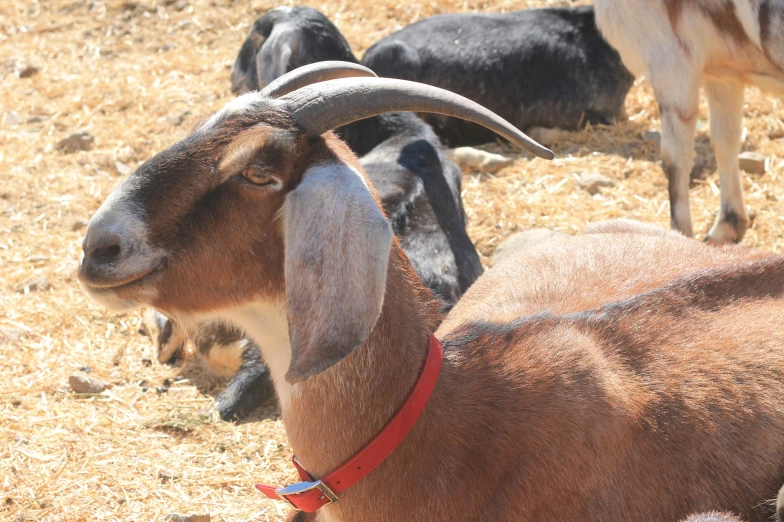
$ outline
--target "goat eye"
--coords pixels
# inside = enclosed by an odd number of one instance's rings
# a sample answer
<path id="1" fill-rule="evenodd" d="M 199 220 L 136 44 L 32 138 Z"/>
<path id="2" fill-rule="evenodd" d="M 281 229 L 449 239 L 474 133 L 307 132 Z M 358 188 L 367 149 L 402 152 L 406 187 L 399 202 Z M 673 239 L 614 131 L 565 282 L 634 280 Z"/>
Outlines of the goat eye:
<path id="1" fill-rule="evenodd" d="M 277 184 L 277 179 L 260 169 L 256 168 L 248 168 L 243 171 L 242 175 L 247 179 L 253 183 L 260 186 L 271 185 Z"/>

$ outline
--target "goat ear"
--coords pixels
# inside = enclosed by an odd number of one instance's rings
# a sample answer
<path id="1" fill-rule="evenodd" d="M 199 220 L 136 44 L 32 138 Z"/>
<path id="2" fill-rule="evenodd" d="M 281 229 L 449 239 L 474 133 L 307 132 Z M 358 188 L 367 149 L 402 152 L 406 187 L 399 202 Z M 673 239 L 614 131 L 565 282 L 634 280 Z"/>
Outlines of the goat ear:
<path id="1" fill-rule="evenodd" d="M 349 355 L 371 332 L 380 314 L 384 299 L 388 263 L 393 235 L 391 226 L 379 208 L 360 174 L 345 163 L 335 162 L 312 167 L 307 171 L 298 187 L 288 195 L 284 208 L 286 297 L 292 357 L 286 379 L 293 384 L 327 369 Z"/>
<path id="2" fill-rule="evenodd" d="M 292 47 L 295 43 L 295 32 L 287 28 L 276 28 L 265 41 L 256 56 L 256 70 L 258 82 L 258 88 L 261 89 L 279 77 L 287 73 L 292 53 Z"/>

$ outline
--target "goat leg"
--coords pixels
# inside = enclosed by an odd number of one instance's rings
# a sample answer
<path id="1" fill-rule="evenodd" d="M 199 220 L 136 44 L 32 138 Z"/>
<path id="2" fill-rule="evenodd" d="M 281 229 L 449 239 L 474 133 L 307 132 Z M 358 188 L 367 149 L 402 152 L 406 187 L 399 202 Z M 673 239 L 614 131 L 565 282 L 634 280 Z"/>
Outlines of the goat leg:
<path id="1" fill-rule="evenodd" d="M 741 82 L 731 79 L 722 81 L 709 80 L 704 84 L 710 110 L 710 134 L 720 179 L 721 205 L 717 220 L 708 233 L 706 239 L 708 243 L 721 244 L 741 241 L 750 222 L 744 202 L 738 160 L 738 155 L 740 151 L 744 86 Z"/>
<path id="2" fill-rule="evenodd" d="M 246 347 L 242 354 L 242 361 L 239 369 L 234 377 L 230 381 L 227 386 L 217 397 L 216 406 L 222 420 L 226 421 L 243 418 L 274 395 L 274 389 L 270 378 L 269 371 L 262 359 L 260 349 L 249 340 L 245 340 Z"/>
<path id="3" fill-rule="evenodd" d="M 693 231 L 688 192 L 690 180 L 690 173 L 694 158 L 694 135 L 698 108 L 700 83 L 698 77 L 693 74 L 686 58 L 676 57 L 684 51 L 678 49 L 670 51 L 675 55 L 670 59 L 656 62 L 657 66 L 650 66 L 649 75 L 660 107 L 662 131 L 661 147 L 662 167 L 668 179 L 671 219 L 671 227 L 688 237 L 693 237 Z M 682 85 L 682 89 L 673 89 L 671 85 Z"/>

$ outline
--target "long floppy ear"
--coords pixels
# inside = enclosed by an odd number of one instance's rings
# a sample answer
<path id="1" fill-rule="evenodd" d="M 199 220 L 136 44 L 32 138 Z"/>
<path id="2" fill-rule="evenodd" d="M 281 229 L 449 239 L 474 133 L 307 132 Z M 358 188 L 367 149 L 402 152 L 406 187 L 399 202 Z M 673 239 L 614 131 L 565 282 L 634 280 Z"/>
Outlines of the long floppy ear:
<path id="1" fill-rule="evenodd" d="M 261 89 L 279 77 L 284 75 L 288 70 L 289 64 L 293 50 L 296 44 L 297 31 L 289 24 L 280 24 L 274 28 L 259 50 L 256 56 L 256 70 L 258 82 L 258 88 Z"/>
<path id="2" fill-rule="evenodd" d="M 373 199 L 365 182 L 356 171 L 345 163 L 333 162 L 310 167 L 298 187 L 287 196 L 284 210 L 285 228 L 285 275 L 289 330 L 292 353 L 291 362 L 286 378 L 292 384 L 323 371 L 343 359 L 367 338 L 379 317 L 384 299 L 388 263 L 393 235 L 391 226 Z"/>

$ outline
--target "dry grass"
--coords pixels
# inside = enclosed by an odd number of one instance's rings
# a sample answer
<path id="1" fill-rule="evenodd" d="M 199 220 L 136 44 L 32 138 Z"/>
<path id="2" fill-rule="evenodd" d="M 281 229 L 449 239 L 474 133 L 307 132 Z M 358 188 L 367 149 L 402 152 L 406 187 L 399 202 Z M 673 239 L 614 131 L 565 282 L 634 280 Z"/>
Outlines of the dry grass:
<path id="1" fill-rule="evenodd" d="M 108 313 L 84 297 L 74 278 L 82 232 L 76 222 L 87 219 L 123 174 L 186 133 L 195 120 L 229 100 L 229 67 L 254 17 L 275 6 L 271 1 L 179 0 L 4 0 L 0 6 L 0 277 L 2 306 L 0 318 L 0 520 L 162 520 L 166 513 L 211 513 L 214 520 L 280 520 L 284 507 L 264 499 L 250 487 L 255 480 L 279 482 L 292 478 L 282 424 L 272 406 L 241 425 L 220 423 L 210 406 L 217 384 L 192 361 L 177 370 L 143 363 L 150 350 L 150 340 L 139 335 L 140 315 Z M 523 159 L 494 176 L 467 174 L 464 187 L 472 234 L 483 256 L 490 255 L 499 241 L 515 230 L 538 226 L 578 233 L 589 221 L 626 216 L 668 225 L 665 179 L 656 164 L 657 146 L 643 140 L 645 130 L 658 128 L 658 111 L 647 85 L 637 84 L 627 99 L 628 123 L 565 135 L 555 162 Z M 751 91 L 748 97 L 745 148 L 770 156 L 772 168 L 765 176 L 743 176 L 748 203 L 758 214 L 745 242 L 753 247 L 784 250 L 784 103 Z M 520 8 L 526 1 L 401 3 L 388 0 L 307 2 L 334 19 L 359 54 L 379 38 L 422 17 L 442 12 Z M 696 229 L 704 234 L 718 205 L 715 173 L 691 190 Z M 67 376 L 85 365 L 114 386 L 99 396 L 76 396 L 67 387 Z M 576 175 L 595 170 L 616 179 L 616 186 L 594 197 L 577 188 Z M 94 150 L 66 155 L 55 149 L 56 142 L 83 128 L 96 137 Z M 17 293 L 17 286 L 38 276 L 48 277 L 51 290 Z M 698 147 L 707 170 L 712 169 L 702 107 Z M 12 69 L 19 57 L 41 68 L 36 76 L 19 79 Z M 184 377 L 162 395 L 153 390 L 175 374 Z M 175 125 L 168 119 L 185 113 L 183 125 Z M 527 5 L 569 4 L 531 0 Z"/>

